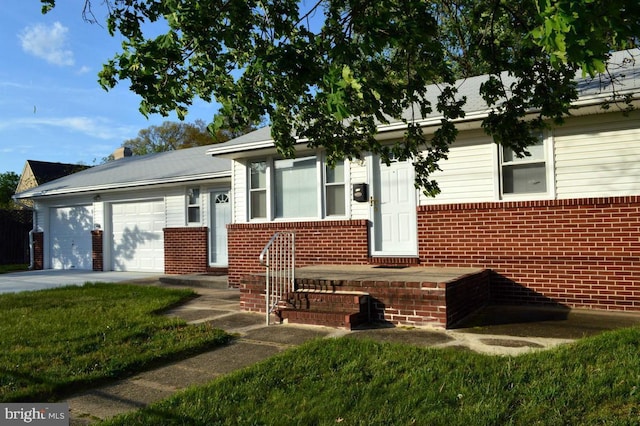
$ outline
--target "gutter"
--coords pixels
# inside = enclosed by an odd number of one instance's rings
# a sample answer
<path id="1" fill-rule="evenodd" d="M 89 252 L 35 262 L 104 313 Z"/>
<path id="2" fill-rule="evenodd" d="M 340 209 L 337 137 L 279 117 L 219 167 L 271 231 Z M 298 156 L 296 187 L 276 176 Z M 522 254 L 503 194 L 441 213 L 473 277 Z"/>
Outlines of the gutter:
<path id="1" fill-rule="evenodd" d="M 160 185 L 193 181 L 218 178 L 231 177 L 231 171 L 223 171 L 225 172 L 210 173 L 198 175 L 186 176 L 167 179 L 130 182 L 114 183 L 73 188 L 66 188 L 47 190 L 46 189 L 29 193 L 30 192 L 24 192 L 20 194 L 20 198 L 30 198 L 57 195 L 62 195 L 75 194 L 99 191 L 125 189 L 155 185 Z M 18 199 L 14 196 L 16 200 Z"/>

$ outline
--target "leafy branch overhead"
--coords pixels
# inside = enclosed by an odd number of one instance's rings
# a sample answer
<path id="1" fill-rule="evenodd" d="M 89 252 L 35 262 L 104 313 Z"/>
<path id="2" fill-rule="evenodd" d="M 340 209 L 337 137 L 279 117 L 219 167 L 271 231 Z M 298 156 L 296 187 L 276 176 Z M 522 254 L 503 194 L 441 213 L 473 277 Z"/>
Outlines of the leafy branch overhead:
<path id="1" fill-rule="evenodd" d="M 231 126 L 259 122 L 264 115 L 271 120 L 272 135 L 281 155 L 294 156 L 297 137 L 310 141 L 309 146 L 325 148 L 329 159 L 357 158 L 364 152 L 375 152 L 388 162 L 390 154 L 415 162 L 418 186 L 431 195 L 438 192 L 437 184 L 430 178 L 457 135 L 452 121 L 463 116 L 464 99 L 456 94 L 455 80 L 481 74 L 491 75 L 479 92 L 492 111 L 482 125 L 499 142 L 524 155 L 532 137 L 548 121 L 561 122 L 577 94 L 573 78 L 581 68 L 588 74 L 602 72 L 610 51 L 636 45 L 640 31 L 640 5 L 637 1 L 555 0 L 491 0 L 480 2 L 473 0 L 322 0 L 301 2 L 296 0 L 105 0 L 109 32 L 123 36 L 122 50 L 106 63 L 99 76 L 101 85 L 108 90 L 125 79 L 141 98 L 140 110 L 143 114 L 176 112 L 182 119 L 195 98 L 221 102 L 223 115 Z M 377 125 L 398 121 L 408 123 L 404 138 L 391 145 L 381 144 L 375 137 Z M 427 136 L 415 122 L 437 111 L 442 117 L 440 128 Z M 41 0 L 45 12 L 55 6 L 55 0 Z M 85 10 L 92 14 L 90 0 L 85 0 Z M 427 93 L 428 86 L 437 88 L 434 93 Z M 533 120 L 526 115 L 536 110 Z"/>

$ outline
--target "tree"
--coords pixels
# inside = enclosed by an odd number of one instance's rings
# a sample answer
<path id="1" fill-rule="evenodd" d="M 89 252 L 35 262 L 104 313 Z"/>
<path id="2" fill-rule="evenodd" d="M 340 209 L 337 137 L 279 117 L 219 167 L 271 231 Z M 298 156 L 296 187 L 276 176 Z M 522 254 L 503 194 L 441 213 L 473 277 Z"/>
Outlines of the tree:
<path id="1" fill-rule="evenodd" d="M 15 208 L 15 204 L 11 197 L 15 194 L 14 193 L 21 177 L 14 172 L 5 172 L 0 174 L 0 209 L 10 209 Z"/>
<path id="2" fill-rule="evenodd" d="M 202 120 L 198 119 L 194 123 L 174 122 L 167 121 L 158 126 L 151 126 L 145 129 L 140 130 L 137 137 L 124 141 L 122 145 L 131 148 L 133 155 L 142 155 L 180 149 L 206 145 L 223 142 L 246 133 L 255 129 L 252 125 L 248 126 L 240 130 L 236 130 L 223 126 L 210 133 L 207 124 Z"/>
<path id="3" fill-rule="evenodd" d="M 143 114 L 175 112 L 183 118 L 195 97 L 221 102 L 223 115 L 234 126 L 270 117 L 272 136 L 281 155 L 294 156 L 296 137 L 308 139 L 310 147 L 324 147 L 330 162 L 343 158 L 358 158 L 363 152 L 372 151 L 388 162 L 390 155 L 412 160 L 417 172 L 416 185 L 432 196 L 440 190 L 430 176 L 457 136 L 453 120 L 462 117 L 465 99 L 456 97 L 455 78 L 481 72 L 490 74 L 479 93 L 492 109 L 482 126 L 496 141 L 526 156 L 526 147 L 535 141 L 534 134 L 549 121 L 561 124 L 577 94 L 573 78 L 580 67 L 588 74 L 602 72 L 611 49 L 634 46 L 640 33 L 640 4 L 634 0 L 524 0 L 516 2 L 508 0 L 317 0 L 310 3 L 294 0 L 106 0 L 109 32 L 123 36 L 123 50 L 105 64 L 98 77 L 106 90 L 127 79 L 131 89 L 141 97 L 140 110 Z M 408 125 L 404 138 L 391 145 L 380 144 L 375 137 L 377 125 L 400 119 Z M 443 115 L 441 126 L 433 135 L 424 135 L 417 121 L 436 109 Z M 438 84 L 437 102 L 429 102 L 426 89 L 429 84 Z M 45 12 L 55 6 L 55 0 L 41 0 Z M 149 23 L 153 23 L 154 36 L 145 35 Z M 85 13 L 91 10 L 91 0 L 85 0 Z M 514 78 L 507 85 L 503 72 Z M 533 120 L 526 117 L 532 110 L 537 112 Z M 162 25 L 166 32 L 156 35 Z M 219 120 L 210 129 L 221 126 Z"/>
<path id="4" fill-rule="evenodd" d="M 207 131 L 205 121 L 198 120 L 194 123 L 173 122 L 167 121 L 158 126 L 151 126 L 138 132 L 138 137 L 124 141 L 122 145 L 131 148 L 134 155 L 142 155 L 174 150 L 196 146 L 207 145 L 213 143 L 213 139 Z"/>

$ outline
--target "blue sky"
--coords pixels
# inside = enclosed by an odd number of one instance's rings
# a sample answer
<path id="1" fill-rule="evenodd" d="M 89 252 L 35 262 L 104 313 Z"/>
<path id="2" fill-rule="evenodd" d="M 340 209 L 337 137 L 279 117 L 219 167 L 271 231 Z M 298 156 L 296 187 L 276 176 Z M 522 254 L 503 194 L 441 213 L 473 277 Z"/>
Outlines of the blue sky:
<path id="1" fill-rule="evenodd" d="M 58 1 L 55 9 L 46 15 L 41 15 L 41 3 L 37 0 L 5 1 L 0 19 L 0 173 L 11 171 L 20 174 L 27 159 L 56 162 L 94 164 L 110 154 L 126 140 L 137 136 L 139 130 L 168 121 L 178 121 L 176 117 L 151 116 L 148 120 L 138 110 L 139 97 L 129 91 L 127 82 L 123 82 L 107 93 L 97 84 L 97 75 L 103 64 L 117 52 L 122 40 L 119 36 L 111 37 L 105 27 L 87 23 L 82 20 L 82 0 L 70 1 Z M 199 102 L 192 107 L 185 121 L 190 123 L 199 118 L 209 122 L 219 107 Z M 100 6 L 101 2 L 94 2 L 96 15 L 101 20 L 105 12 Z"/>

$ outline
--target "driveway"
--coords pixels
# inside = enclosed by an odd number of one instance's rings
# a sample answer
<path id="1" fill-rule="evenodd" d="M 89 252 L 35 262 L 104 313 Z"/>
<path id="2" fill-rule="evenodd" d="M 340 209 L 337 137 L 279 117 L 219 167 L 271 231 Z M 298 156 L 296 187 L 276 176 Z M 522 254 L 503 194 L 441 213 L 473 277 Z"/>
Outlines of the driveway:
<path id="1" fill-rule="evenodd" d="M 113 271 L 103 272 L 98 272 L 83 270 L 40 270 L 36 271 L 29 271 L 4 274 L 0 274 L 0 294 L 47 289 L 69 285 L 81 285 L 87 282 L 117 282 L 147 279 L 152 279 L 161 276 L 160 273 L 130 272 L 117 272 Z"/>

